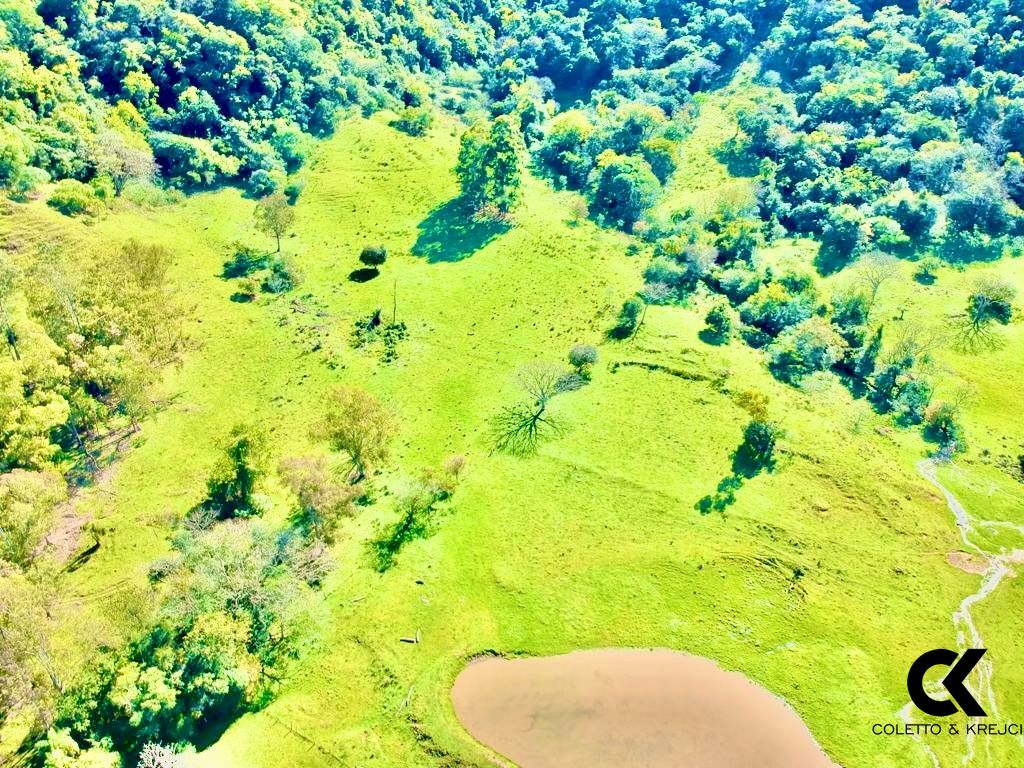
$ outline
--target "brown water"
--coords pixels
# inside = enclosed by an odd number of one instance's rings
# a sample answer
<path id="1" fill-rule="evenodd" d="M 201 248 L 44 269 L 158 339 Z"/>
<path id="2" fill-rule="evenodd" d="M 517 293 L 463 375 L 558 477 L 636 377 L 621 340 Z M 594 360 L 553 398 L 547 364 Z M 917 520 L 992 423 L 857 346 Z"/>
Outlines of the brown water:
<path id="1" fill-rule="evenodd" d="M 471 663 L 457 678 L 451 695 L 458 719 L 477 740 L 523 768 L 820 768 L 833 767 L 797 714 L 781 700 L 738 673 L 723 671 L 713 661 L 668 650 L 611 649 L 575 652 L 553 657 L 517 659 L 486 658 Z"/>

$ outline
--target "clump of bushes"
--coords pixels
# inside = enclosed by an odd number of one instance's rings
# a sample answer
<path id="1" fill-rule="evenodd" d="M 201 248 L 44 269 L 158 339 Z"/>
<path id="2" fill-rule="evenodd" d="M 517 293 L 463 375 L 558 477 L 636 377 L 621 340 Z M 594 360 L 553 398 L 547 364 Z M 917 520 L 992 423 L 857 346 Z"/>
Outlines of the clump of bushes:
<path id="1" fill-rule="evenodd" d="M 262 280 L 261 287 L 263 291 L 273 294 L 280 294 L 291 290 L 301 282 L 301 276 L 292 260 L 283 256 L 278 256 L 270 260 L 268 267 L 270 273 Z"/>
<path id="2" fill-rule="evenodd" d="M 73 216 L 82 214 L 89 215 L 96 215 L 103 208 L 103 203 L 94 187 L 72 179 L 65 179 L 57 183 L 47 202 L 48 205 L 64 215 Z"/>
<path id="3" fill-rule="evenodd" d="M 569 364 L 573 367 L 575 374 L 586 380 L 590 379 L 592 367 L 598 362 L 598 349 L 592 345 L 578 344 L 571 347 L 568 357 Z"/>
<path id="4" fill-rule="evenodd" d="M 402 110 L 397 118 L 390 122 L 391 126 L 411 136 L 424 136 L 433 124 L 433 116 L 429 110 L 421 107 L 413 107 L 409 106 Z"/>

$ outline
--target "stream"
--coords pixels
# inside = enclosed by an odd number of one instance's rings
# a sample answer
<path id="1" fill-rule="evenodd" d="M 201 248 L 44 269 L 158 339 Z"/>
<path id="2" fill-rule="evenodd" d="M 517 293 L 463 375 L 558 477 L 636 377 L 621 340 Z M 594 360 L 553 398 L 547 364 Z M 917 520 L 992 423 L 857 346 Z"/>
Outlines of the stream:
<path id="1" fill-rule="evenodd" d="M 950 617 L 956 634 L 956 649 L 958 653 L 968 648 L 985 648 L 983 639 L 974 621 L 971 611 L 974 606 L 989 596 L 999 585 L 1006 576 L 1012 573 L 1009 563 L 1020 554 L 1020 549 L 1010 553 L 995 553 L 987 551 L 974 541 L 972 536 L 978 532 L 971 516 L 961 503 L 940 481 L 937 474 L 938 461 L 929 457 L 917 463 L 916 467 L 920 475 L 942 493 L 950 510 L 953 514 L 965 550 L 978 556 L 983 561 L 985 569 L 981 576 L 981 584 L 975 592 L 965 597 Z M 977 687 L 968 680 L 968 687 L 990 717 L 998 717 L 998 707 L 992 684 L 992 663 L 990 655 L 985 655 L 976 667 Z M 974 757 L 976 735 L 969 732 L 966 736 L 966 751 L 960 764 L 967 766 Z M 939 760 L 933 749 L 919 737 L 914 737 L 929 756 L 935 768 L 941 768 Z M 912 720 L 913 704 L 909 702 L 898 714 L 906 723 Z M 1001 524 L 981 520 L 981 524 L 987 527 Z"/>

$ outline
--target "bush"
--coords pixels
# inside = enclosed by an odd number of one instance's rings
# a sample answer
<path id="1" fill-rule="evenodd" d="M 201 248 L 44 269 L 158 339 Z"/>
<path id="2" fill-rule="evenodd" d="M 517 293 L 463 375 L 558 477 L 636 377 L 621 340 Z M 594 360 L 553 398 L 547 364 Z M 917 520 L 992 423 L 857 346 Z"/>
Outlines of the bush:
<path id="1" fill-rule="evenodd" d="M 102 203 L 93 187 L 71 179 L 66 179 L 58 182 L 46 204 L 65 215 L 72 216 L 82 214 L 95 215 L 102 209 Z"/>
<path id="2" fill-rule="evenodd" d="M 914 273 L 914 278 L 920 283 L 926 285 L 931 285 L 936 281 L 940 264 L 939 260 L 933 257 L 926 257 L 919 262 Z"/>
<path id="3" fill-rule="evenodd" d="M 965 430 L 960 421 L 960 415 L 958 410 L 953 404 L 943 403 L 937 407 L 929 410 L 926 416 L 924 430 L 924 435 L 927 440 L 937 443 L 944 449 L 955 453 L 966 450 Z"/>
<path id="4" fill-rule="evenodd" d="M 616 326 L 612 330 L 612 335 L 617 338 L 624 338 L 632 334 L 637 328 L 643 308 L 642 302 L 637 298 L 633 297 L 625 301 L 619 313 Z"/>
<path id="5" fill-rule="evenodd" d="M 377 269 L 384 264 L 387 258 L 387 248 L 383 245 L 367 245 L 362 250 L 359 257 L 361 263 L 372 269 Z"/>
<path id="6" fill-rule="evenodd" d="M 705 317 L 705 335 L 714 342 L 721 343 L 728 341 L 731 335 L 732 329 L 732 318 L 726 305 L 722 303 L 718 303 L 711 308 Z"/>
<path id="7" fill-rule="evenodd" d="M 583 376 L 589 376 L 589 370 L 598 360 L 598 349 L 592 345 L 578 344 L 571 347 L 568 357 L 569 363 L 575 368 L 577 373 Z"/>
<path id="8" fill-rule="evenodd" d="M 294 288 L 301 280 L 301 276 L 291 260 L 285 257 L 276 257 L 269 262 L 269 274 L 261 284 L 262 290 L 267 293 L 278 294 L 286 292 Z"/>
<path id="9" fill-rule="evenodd" d="M 241 243 L 236 242 L 231 247 L 234 253 L 229 260 L 224 263 L 222 273 L 223 278 L 235 278 L 247 276 L 268 266 L 269 256 L 263 252 Z"/>
<path id="10" fill-rule="evenodd" d="M 433 124 L 433 117 L 429 110 L 418 107 L 407 107 L 401 112 L 397 118 L 391 121 L 390 125 L 398 130 L 412 136 L 424 136 Z"/>

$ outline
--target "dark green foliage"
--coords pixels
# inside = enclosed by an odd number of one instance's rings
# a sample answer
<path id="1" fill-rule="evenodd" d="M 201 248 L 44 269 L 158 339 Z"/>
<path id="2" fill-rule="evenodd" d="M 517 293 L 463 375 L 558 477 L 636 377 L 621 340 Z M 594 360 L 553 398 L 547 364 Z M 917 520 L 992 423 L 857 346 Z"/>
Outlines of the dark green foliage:
<path id="1" fill-rule="evenodd" d="M 770 360 L 770 368 L 777 377 L 790 383 L 798 383 L 804 376 L 817 371 L 829 370 L 843 358 L 847 345 L 843 338 L 836 332 L 833 326 L 821 317 L 812 317 L 783 331 L 767 349 Z"/>
<path id="2" fill-rule="evenodd" d="M 637 329 L 644 305 L 638 298 L 633 297 L 625 301 L 622 306 L 619 313 L 616 324 L 610 332 L 610 335 L 615 338 L 625 338 L 629 336 Z"/>
<path id="3" fill-rule="evenodd" d="M 883 329 L 880 325 L 857 357 L 853 369 L 853 373 L 861 382 L 865 382 L 874 374 L 877 362 L 878 356 L 881 350 Z"/>
<path id="4" fill-rule="evenodd" d="M 385 263 L 387 256 L 387 248 L 383 245 L 367 245 L 362 250 L 359 257 L 360 262 L 371 268 L 376 269 Z"/>
<path id="5" fill-rule="evenodd" d="M 926 417 L 923 433 L 927 440 L 937 443 L 943 449 L 952 453 L 963 452 L 967 447 L 964 427 L 961 422 L 959 410 L 953 404 L 944 403 L 929 411 Z"/>
<path id="6" fill-rule="evenodd" d="M 424 136 L 433 124 L 433 117 L 429 110 L 423 108 L 411 107 L 407 107 L 400 112 L 398 117 L 390 122 L 391 126 L 399 130 L 412 136 Z"/>
<path id="7" fill-rule="evenodd" d="M 501 116 L 490 122 L 478 122 L 463 134 L 456 169 L 462 192 L 462 198 L 474 211 L 484 212 L 490 209 L 500 215 L 508 214 L 516 205 L 519 199 L 521 180 L 521 162 L 520 157 L 522 140 L 517 126 L 510 116 Z"/>
<path id="8" fill-rule="evenodd" d="M 740 476 L 752 477 L 763 470 L 772 470 L 775 465 L 775 448 L 779 433 L 778 427 L 770 422 L 755 418 L 750 421 L 744 429 L 743 440 L 734 455 L 734 473 Z"/>
<path id="9" fill-rule="evenodd" d="M 732 332 L 732 317 L 726 304 L 716 303 L 708 312 L 705 317 L 705 327 L 703 332 L 707 339 L 713 343 L 720 344 L 728 341 Z"/>
<path id="10" fill-rule="evenodd" d="M 237 242 L 232 245 L 232 257 L 223 264 L 222 276 L 229 279 L 248 276 L 260 270 L 267 268 L 269 261 L 269 255 L 264 252 L 241 243 Z"/>
<path id="11" fill-rule="evenodd" d="M 800 286 L 789 287 L 781 280 L 764 285 L 740 306 L 740 314 L 743 321 L 771 336 L 776 336 L 786 328 L 795 325 L 808 318 L 814 313 L 817 303 L 816 297 L 809 288 L 799 290 Z"/>
<path id="12" fill-rule="evenodd" d="M 155 621 L 123 651 L 109 655 L 61 698 L 56 724 L 80 742 L 103 742 L 125 754 L 136 755 L 147 742 L 211 744 L 236 715 L 262 701 L 285 663 L 296 654 L 303 632 L 300 609 L 313 584 L 320 582 L 328 569 L 319 552 L 306 547 L 295 535 L 248 523 L 223 524 L 203 533 L 180 532 L 173 541 L 174 556 L 163 565 Z"/>
<path id="13" fill-rule="evenodd" d="M 645 159 L 635 156 L 620 155 L 609 151 L 598 158 L 591 185 L 591 210 L 602 215 L 611 223 L 620 223 L 629 230 L 647 209 L 653 204 L 660 189 L 659 182 Z"/>
<path id="14" fill-rule="evenodd" d="M 293 289 L 300 281 L 300 276 L 293 262 L 288 258 L 281 256 L 275 256 L 269 260 L 268 268 L 269 272 L 262 282 L 261 287 L 263 291 L 273 294 L 280 294 Z"/>

